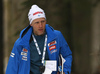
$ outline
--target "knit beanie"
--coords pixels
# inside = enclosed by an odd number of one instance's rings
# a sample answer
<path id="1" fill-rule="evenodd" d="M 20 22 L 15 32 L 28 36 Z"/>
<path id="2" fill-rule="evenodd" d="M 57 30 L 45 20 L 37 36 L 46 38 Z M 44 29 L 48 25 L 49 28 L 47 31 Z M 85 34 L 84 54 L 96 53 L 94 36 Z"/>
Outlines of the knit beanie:
<path id="1" fill-rule="evenodd" d="M 29 9 L 28 18 L 31 25 L 32 21 L 38 18 L 45 18 L 46 20 L 46 17 L 44 11 L 36 5 L 32 5 L 30 11 Z"/>

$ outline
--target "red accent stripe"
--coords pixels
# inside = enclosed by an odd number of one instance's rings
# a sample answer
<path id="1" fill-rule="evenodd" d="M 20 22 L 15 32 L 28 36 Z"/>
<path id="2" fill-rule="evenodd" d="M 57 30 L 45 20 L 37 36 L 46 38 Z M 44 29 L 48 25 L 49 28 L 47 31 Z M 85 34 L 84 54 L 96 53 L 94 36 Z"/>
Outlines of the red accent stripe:
<path id="1" fill-rule="evenodd" d="M 56 44 L 56 41 L 53 41 L 49 43 L 49 47 L 50 46 L 54 44 Z"/>
<path id="2" fill-rule="evenodd" d="M 43 12 L 35 12 L 33 15 L 39 14 L 43 14 Z"/>
<path id="3" fill-rule="evenodd" d="M 24 52 L 28 52 L 28 50 L 24 48 L 23 50 Z"/>

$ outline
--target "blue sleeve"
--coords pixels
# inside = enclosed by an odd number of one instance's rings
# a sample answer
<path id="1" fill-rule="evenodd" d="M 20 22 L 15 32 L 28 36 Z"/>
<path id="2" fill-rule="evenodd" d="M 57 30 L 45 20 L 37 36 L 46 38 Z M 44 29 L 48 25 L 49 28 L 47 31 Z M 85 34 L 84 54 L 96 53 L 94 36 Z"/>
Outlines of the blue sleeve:
<path id="1" fill-rule="evenodd" d="M 15 44 L 17 43 L 15 43 L 11 53 L 10 56 L 7 67 L 6 72 L 5 74 L 18 74 L 18 69 L 19 61 L 19 57 L 18 46 Z"/>
<path id="2" fill-rule="evenodd" d="M 60 46 L 61 44 L 60 49 L 60 53 L 64 59 L 65 61 L 63 65 L 65 67 L 63 68 L 65 73 L 66 74 L 70 73 L 68 74 L 72 73 L 71 72 L 72 58 L 72 53 L 66 41 L 60 31 L 60 37 L 59 35 L 60 39 L 59 37 L 60 41 Z"/>

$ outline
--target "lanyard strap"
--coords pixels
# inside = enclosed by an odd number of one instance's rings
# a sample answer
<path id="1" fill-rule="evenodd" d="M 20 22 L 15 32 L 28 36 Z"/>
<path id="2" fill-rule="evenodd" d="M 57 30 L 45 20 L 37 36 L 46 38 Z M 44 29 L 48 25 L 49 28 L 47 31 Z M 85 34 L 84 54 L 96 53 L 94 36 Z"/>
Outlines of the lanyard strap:
<path id="1" fill-rule="evenodd" d="M 42 64 L 44 64 L 44 62 L 46 50 L 47 39 L 47 35 L 45 35 L 45 38 L 44 47 L 42 59 Z M 41 55 L 41 51 L 40 50 L 37 42 L 33 34 L 32 35 L 33 39 L 36 47 L 39 55 Z"/>

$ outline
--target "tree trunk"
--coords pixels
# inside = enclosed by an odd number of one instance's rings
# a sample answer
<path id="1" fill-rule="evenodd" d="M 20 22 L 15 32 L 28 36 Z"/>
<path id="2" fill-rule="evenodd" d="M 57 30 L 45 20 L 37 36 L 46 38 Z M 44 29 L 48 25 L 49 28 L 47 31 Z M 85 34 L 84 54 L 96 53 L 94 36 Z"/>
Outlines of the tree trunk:
<path id="1" fill-rule="evenodd" d="M 9 3 L 8 2 L 10 1 L 7 0 L 3 0 L 3 38 L 4 36 L 3 40 L 3 44 L 4 48 L 3 46 L 4 59 L 3 57 L 4 65 L 4 74 L 5 74 L 6 67 L 8 62 L 8 29 L 7 26 L 8 28 L 8 24 L 9 16 L 8 18 L 9 13 L 8 15 L 9 11 L 9 5 L 8 7 Z"/>
<path id="2" fill-rule="evenodd" d="M 0 14 L 0 51 L 1 49 L 0 53 L 1 57 L 0 55 L 0 74 L 3 74 L 3 24 L 2 20 L 3 22 L 2 17 L 2 13 L 3 15 L 2 9 L 3 11 L 2 4 L 2 0 L 0 0 L 0 11 L 1 9 Z"/>
<path id="3" fill-rule="evenodd" d="M 27 22 L 23 23 L 24 19 L 26 15 L 25 14 L 27 13 L 22 10 L 22 11 L 19 10 L 23 7 L 21 5 L 22 1 L 25 1 L 23 0 L 3 0 L 3 37 L 4 37 L 3 41 L 4 49 L 3 47 L 4 52 L 3 50 L 4 54 L 4 71 L 5 73 L 8 62 L 11 51 L 13 47 L 14 43 L 19 36 L 20 29 L 21 31 L 24 27 L 22 26 L 26 26 L 24 24 L 26 23 L 27 25 Z"/>
<path id="4" fill-rule="evenodd" d="M 72 2 L 72 32 L 73 48 L 73 60 L 74 68 L 73 72 L 76 74 L 90 74 L 90 55 L 89 57 L 90 52 L 89 54 L 90 48 L 90 35 L 91 27 L 90 29 L 91 25 L 90 21 L 91 17 L 91 3 L 89 1 L 85 0 L 75 0 L 73 1 Z"/>
<path id="5" fill-rule="evenodd" d="M 93 39 L 91 40 L 92 41 L 92 44 L 91 44 L 91 71 L 93 72 L 91 74 L 94 74 L 95 73 L 95 74 L 100 74 L 100 71 L 99 71 L 100 70 L 100 1 L 99 2 L 97 2 L 98 0 L 93 0 L 93 7 L 92 7 L 92 36 L 91 36 L 92 38 L 91 39 Z M 98 73 L 99 72 L 99 73 Z"/>

